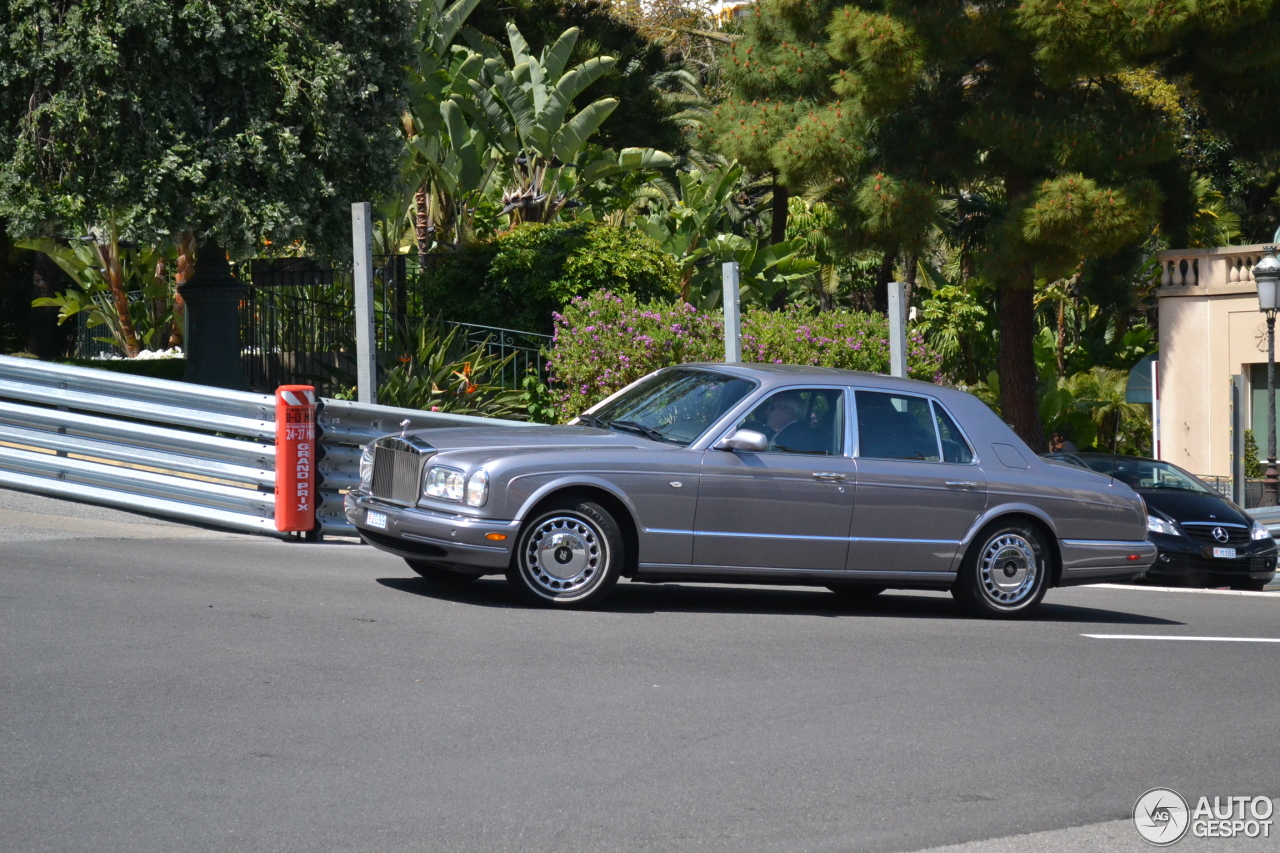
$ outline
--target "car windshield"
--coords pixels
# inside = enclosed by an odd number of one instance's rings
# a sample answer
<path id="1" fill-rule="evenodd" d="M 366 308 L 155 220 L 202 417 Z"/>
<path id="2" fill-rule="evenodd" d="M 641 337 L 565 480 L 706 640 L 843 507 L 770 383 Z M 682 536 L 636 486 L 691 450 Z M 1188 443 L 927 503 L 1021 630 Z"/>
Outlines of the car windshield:
<path id="1" fill-rule="evenodd" d="M 1135 489 L 1172 489 L 1202 493 L 1217 494 L 1186 473 L 1172 465 L 1159 461 L 1109 456 L 1093 457 L 1068 455 L 1062 460 L 1070 461 L 1111 477 Z"/>
<path id="2" fill-rule="evenodd" d="M 756 383 L 751 380 L 709 370 L 678 368 L 661 372 L 641 382 L 588 415 L 580 416 L 579 421 L 589 425 L 637 433 L 656 440 L 686 446 L 695 440 L 754 388 Z"/>

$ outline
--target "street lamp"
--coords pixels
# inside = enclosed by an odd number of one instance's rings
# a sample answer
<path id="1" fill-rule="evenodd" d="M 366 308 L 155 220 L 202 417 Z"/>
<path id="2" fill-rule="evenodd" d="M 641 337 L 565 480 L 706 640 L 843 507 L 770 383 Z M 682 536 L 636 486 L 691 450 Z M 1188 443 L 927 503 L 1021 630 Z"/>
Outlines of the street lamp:
<path id="1" fill-rule="evenodd" d="M 1280 481 L 1276 465 L 1277 453 L 1275 383 L 1275 359 L 1274 346 L 1276 313 L 1280 308 L 1280 260 L 1276 256 L 1276 246 L 1267 246 L 1264 257 L 1252 270 L 1256 282 L 1260 309 L 1266 315 L 1268 351 L 1267 373 L 1268 381 L 1267 409 L 1268 413 L 1268 466 L 1265 473 L 1263 506 L 1280 506 Z"/>

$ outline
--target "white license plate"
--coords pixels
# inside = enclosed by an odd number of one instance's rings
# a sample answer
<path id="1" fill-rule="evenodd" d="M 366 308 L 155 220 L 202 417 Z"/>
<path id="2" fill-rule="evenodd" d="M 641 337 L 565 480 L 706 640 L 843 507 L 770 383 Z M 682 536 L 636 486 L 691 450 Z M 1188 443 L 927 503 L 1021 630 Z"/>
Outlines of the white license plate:
<path id="1" fill-rule="evenodd" d="M 388 519 L 385 513 L 374 511 L 368 511 L 366 517 L 366 523 L 369 527 L 381 529 L 386 529 Z M 1217 552 L 1224 549 L 1215 549 L 1215 557 Z M 1234 555 L 1234 549 L 1225 549 L 1225 550 L 1231 550 Z"/>
<path id="2" fill-rule="evenodd" d="M 1220 558 L 1232 559 L 1236 558 L 1236 548 L 1229 548 L 1215 547 L 1213 550 L 1213 557 Z"/>

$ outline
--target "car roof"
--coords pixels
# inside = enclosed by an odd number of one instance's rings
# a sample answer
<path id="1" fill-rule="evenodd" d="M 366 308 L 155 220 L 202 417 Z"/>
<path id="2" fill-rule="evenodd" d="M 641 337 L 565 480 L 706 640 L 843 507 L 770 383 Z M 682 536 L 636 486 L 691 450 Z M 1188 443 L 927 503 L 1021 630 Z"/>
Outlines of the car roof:
<path id="1" fill-rule="evenodd" d="M 702 362 L 679 365 L 679 367 L 705 369 L 747 377 L 771 384 L 784 382 L 809 381 L 846 384 L 922 393 L 947 393 L 955 390 L 933 383 L 867 372 L 825 367 L 769 363 L 743 363 Z"/>

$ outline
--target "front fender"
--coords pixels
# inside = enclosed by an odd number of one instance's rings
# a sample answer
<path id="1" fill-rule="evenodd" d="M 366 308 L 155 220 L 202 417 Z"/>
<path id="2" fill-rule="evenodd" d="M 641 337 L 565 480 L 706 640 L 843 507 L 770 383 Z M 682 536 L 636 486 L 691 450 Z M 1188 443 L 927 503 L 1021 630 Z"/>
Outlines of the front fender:
<path id="1" fill-rule="evenodd" d="M 561 475 L 545 483 L 536 485 L 523 501 L 513 518 L 514 522 L 522 522 L 537 504 L 549 495 L 559 491 L 576 488 L 595 488 L 606 492 L 623 504 L 633 519 L 639 518 L 638 513 L 633 502 L 617 485 L 602 477 L 583 473 Z M 544 475 L 526 474 L 512 478 L 511 485 L 521 480 L 536 480 Z"/>

